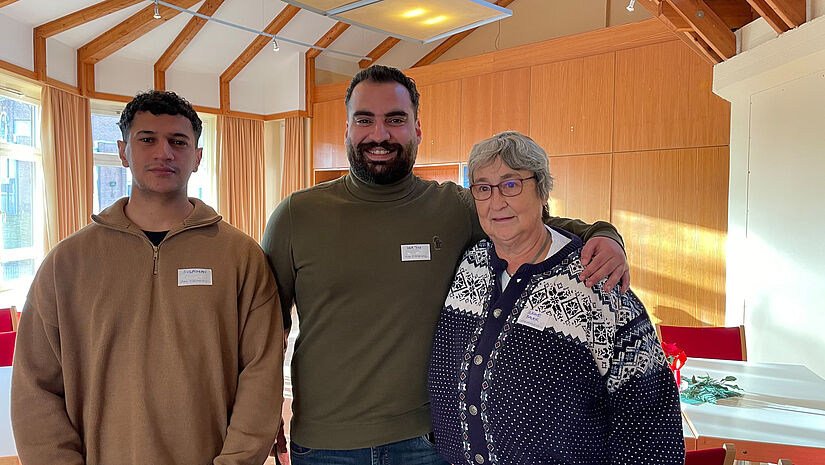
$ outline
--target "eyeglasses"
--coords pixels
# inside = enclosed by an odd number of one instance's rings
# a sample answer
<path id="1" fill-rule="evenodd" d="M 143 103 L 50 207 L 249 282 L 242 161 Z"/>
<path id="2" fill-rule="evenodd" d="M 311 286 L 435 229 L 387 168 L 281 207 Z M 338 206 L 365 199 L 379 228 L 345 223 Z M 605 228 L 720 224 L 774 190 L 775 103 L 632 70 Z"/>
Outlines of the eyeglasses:
<path id="1" fill-rule="evenodd" d="M 493 188 L 498 188 L 501 195 L 507 197 L 513 197 L 518 195 L 522 192 L 523 186 L 523 181 L 531 179 L 535 179 L 535 175 L 527 178 L 519 179 L 520 178 L 508 179 L 496 185 L 486 184 L 474 184 L 470 186 L 470 191 L 475 200 L 486 200 L 492 197 Z"/>

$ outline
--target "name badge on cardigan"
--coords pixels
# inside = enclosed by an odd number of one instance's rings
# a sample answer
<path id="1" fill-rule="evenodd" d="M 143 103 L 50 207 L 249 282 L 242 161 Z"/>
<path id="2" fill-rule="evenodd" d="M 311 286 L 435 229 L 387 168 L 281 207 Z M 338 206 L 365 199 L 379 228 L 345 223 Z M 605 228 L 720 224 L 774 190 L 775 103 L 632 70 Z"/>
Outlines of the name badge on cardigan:
<path id="1" fill-rule="evenodd" d="M 430 244 L 401 244 L 401 262 L 412 261 L 427 261 L 431 260 L 430 249 Z"/>
<path id="2" fill-rule="evenodd" d="M 190 269 L 178 269 L 178 286 L 194 286 L 203 285 L 210 286 L 213 284 L 212 279 L 212 269 L 202 269 L 192 268 Z"/>
<path id="3" fill-rule="evenodd" d="M 524 309 L 518 317 L 517 323 L 542 331 L 546 328 L 550 315 L 535 309 Z"/>

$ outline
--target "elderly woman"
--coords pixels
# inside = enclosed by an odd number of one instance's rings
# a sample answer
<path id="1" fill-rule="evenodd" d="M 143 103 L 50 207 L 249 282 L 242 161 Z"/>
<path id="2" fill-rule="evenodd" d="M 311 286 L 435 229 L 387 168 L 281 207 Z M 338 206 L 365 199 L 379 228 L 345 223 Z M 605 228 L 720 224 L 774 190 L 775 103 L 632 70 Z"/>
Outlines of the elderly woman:
<path id="1" fill-rule="evenodd" d="M 429 373 L 429 383 L 436 443 L 443 456 L 454 464 L 536 465 L 541 464 L 683 464 L 684 446 L 677 388 L 643 304 L 630 290 L 623 296 L 618 289 L 603 289 L 603 282 L 589 289 L 579 280 L 582 240 L 565 231 L 545 226 L 543 221 L 552 184 L 546 153 L 531 139 L 516 132 L 505 132 L 474 145 L 469 158 L 470 187 L 482 227 L 489 237 L 468 250 L 458 268 L 438 324 Z"/>

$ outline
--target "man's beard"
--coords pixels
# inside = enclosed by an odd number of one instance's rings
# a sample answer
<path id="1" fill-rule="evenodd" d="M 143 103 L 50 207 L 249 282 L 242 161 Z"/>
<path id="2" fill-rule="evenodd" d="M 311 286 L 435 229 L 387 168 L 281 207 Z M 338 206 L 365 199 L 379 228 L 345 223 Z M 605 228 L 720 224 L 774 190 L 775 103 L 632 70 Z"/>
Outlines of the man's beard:
<path id="1" fill-rule="evenodd" d="M 362 181 L 371 184 L 390 184 L 401 180 L 410 173 L 415 162 L 418 145 L 412 141 L 405 146 L 395 143 L 384 142 L 378 143 L 361 143 L 356 148 L 348 138 L 346 142 L 347 152 L 351 172 Z M 379 146 L 388 151 L 396 153 L 395 157 L 386 161 L 370 161 L 365 152 Z"/>

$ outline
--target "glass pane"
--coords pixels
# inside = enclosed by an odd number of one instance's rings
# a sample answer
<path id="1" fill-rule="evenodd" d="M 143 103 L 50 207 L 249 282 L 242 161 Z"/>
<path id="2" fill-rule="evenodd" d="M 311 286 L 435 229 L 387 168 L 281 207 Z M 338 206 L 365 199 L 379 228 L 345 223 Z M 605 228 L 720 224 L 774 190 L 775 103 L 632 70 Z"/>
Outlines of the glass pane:
<path id="1" fill-rule="evenodd" d="M 22 260 L 0 263 L 0 268 L 2 268 L 2 279 L 6 281 L 33 276 L 35 272 L 35 259 L 25 259 L 27 260 Z"/>
<path id="2" fill-rule="evenodd" d="M 129 196 L 131 191 L 132 183 L 132 177 L 131 173 L 127 168 L 111 166 L 96 166 L 94 172 L 94 213 L 98 213 L 109 206 L 122 197 Z"/>
<path id="3" fill-rule="evenodd" d="M 16 100 L 0 96 L 0 142 L 35 147 L 37 146 L 37 139 L 36 135 L 37 125 L 37 107 L 31 104 Z"/>
<path id="4" fill-rule="evenodd" d="M 2 243 L 3 249 L 12 249 L 32 247 L 34 243 L 34 211 L 36 174 L 34 162 L 24 161 L 7 158 L 2 158 L 4 176 L 0 185 L 0 207 L 2 211 L 2 228 L 3 232 Z"/>
<path id="5" fill-rule="evenodd" d="M 91 117 L 92 129 L 93 149 L 95 152 L 104 153 L 118 154 L 117 143 L 122 137 L 120 130 L 117 125 L 120 117 L 106 115 L 92 114 Z"/>

